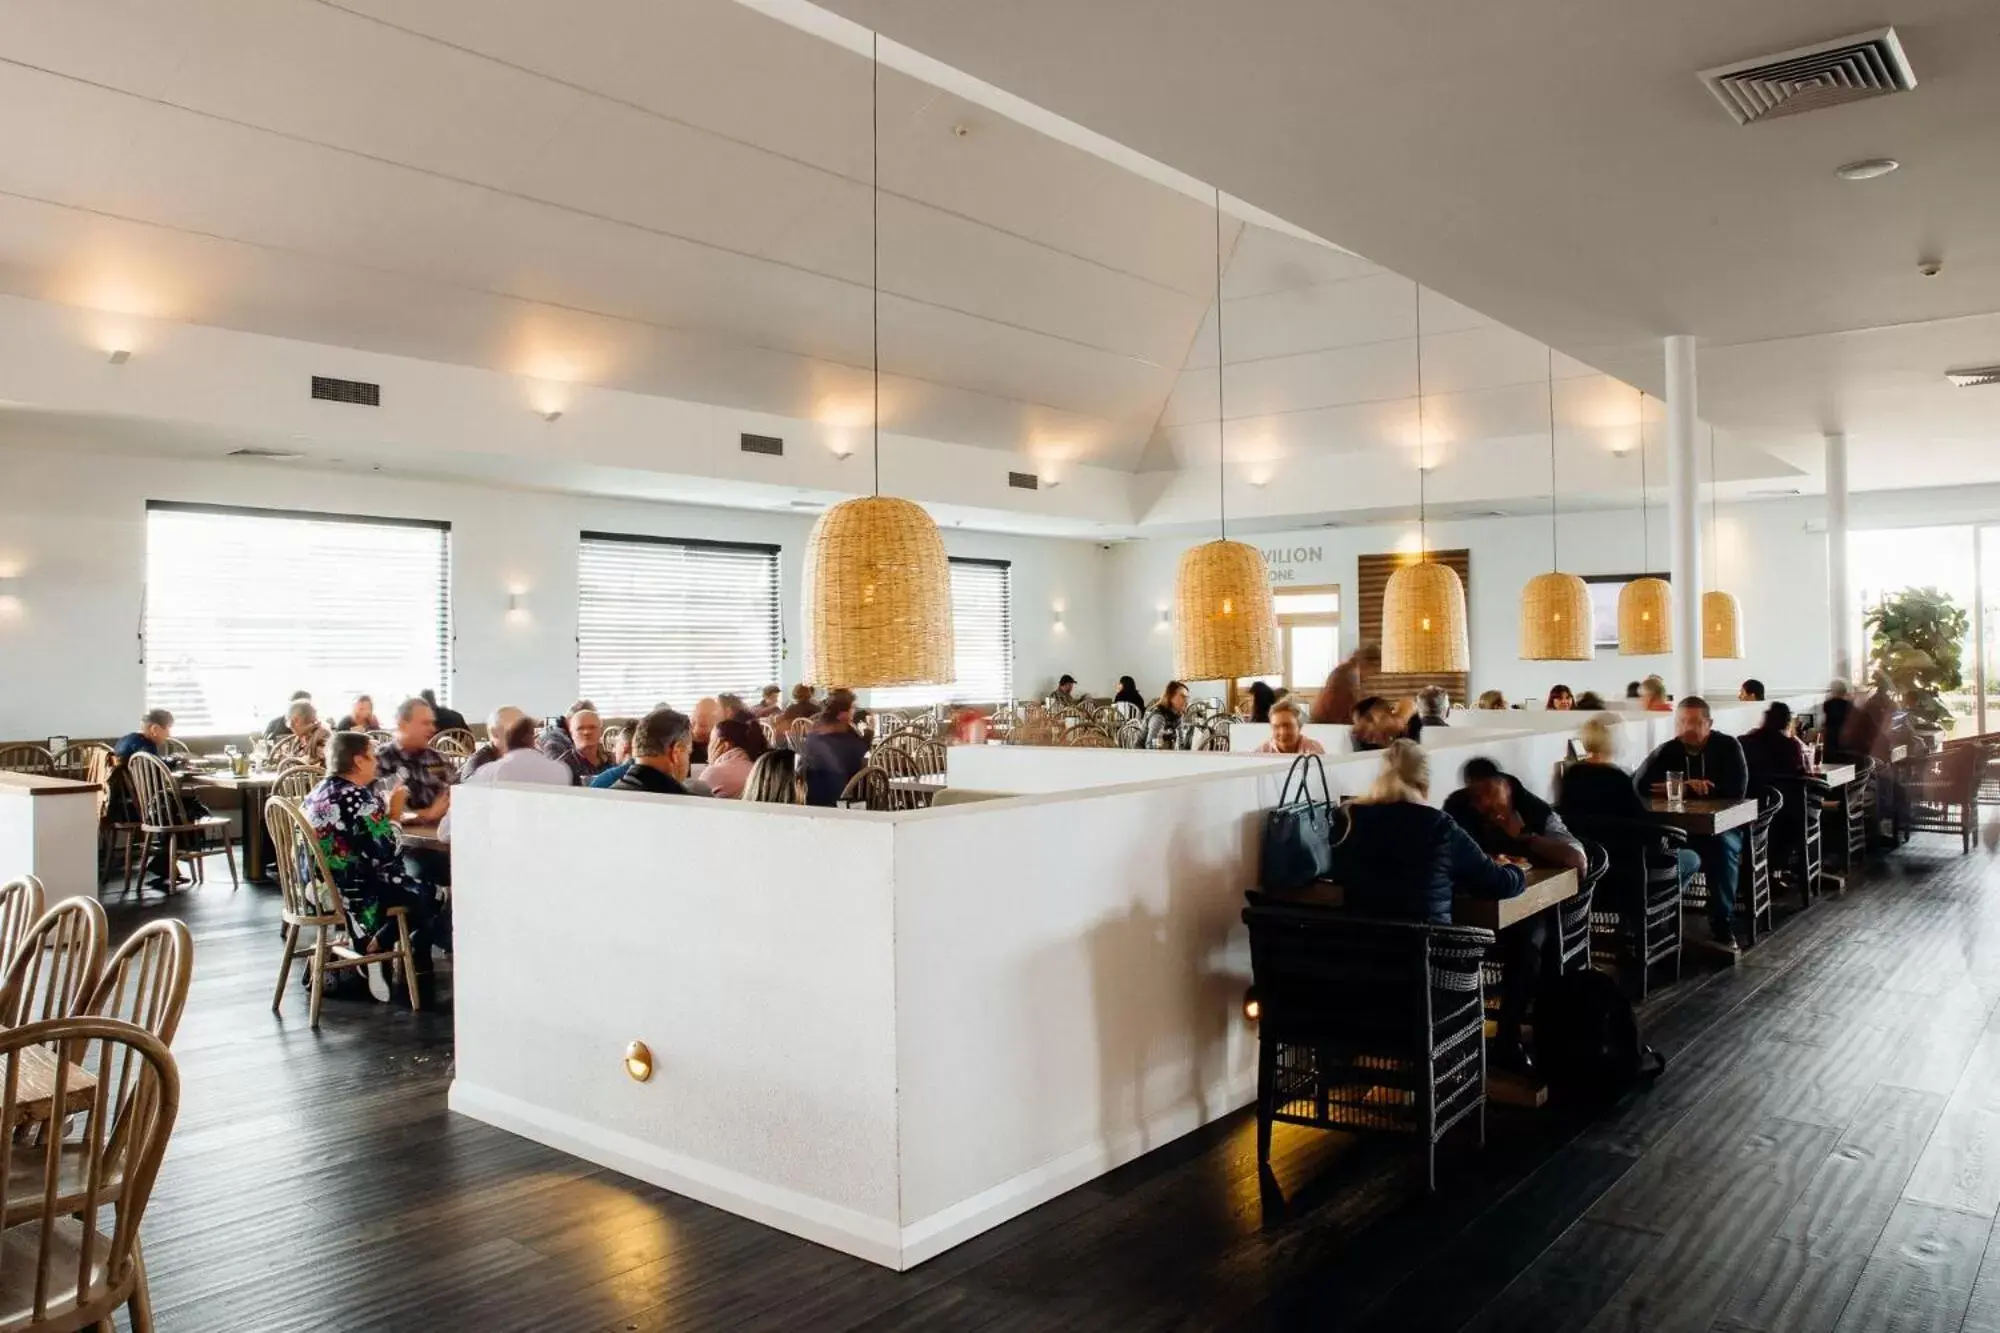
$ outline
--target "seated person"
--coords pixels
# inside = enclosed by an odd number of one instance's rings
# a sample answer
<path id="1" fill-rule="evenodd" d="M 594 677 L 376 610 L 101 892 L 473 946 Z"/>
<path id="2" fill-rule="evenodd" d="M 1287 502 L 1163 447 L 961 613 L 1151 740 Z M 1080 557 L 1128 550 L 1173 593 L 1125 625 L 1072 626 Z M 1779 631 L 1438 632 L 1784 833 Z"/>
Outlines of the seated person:
<path id="1" fill-rule="evenodd" d="M 279 715 L 268 722 L 264 731 L 265 739 L 276 742 L 289 732 L 289 711 Z M 301 701 L 310 702 L 312 697 L 308 691 L 301 690 L 293 692 L 288 701 L 288 711 L 290 705 Z"/>
<path id="2" fill-rule="evenodd" d="M 1113 702 L 1119 704 L 1129 704 L 1143 713 L 1146 706 L 1144 697 L 1137 688 L 1135 679 L 1129 675 L 1119 676 L 1119 688 L 1115 691 Z"/>
<path id="3" fill-rule="evenodd" d="M 1398 738 L 1384 750 L 1381 771 L 1369 793 L 1344 807 L 1349 823 L 1347 835 L 1334 848 L 1331 878 L 1343 887 L 1347 909 L 1361 915 L 1450 924 L 1455 893 L 1485 899 L 1517 897 L 1526 887 L 1522 868 L 1493 861 L 1449 815 L 1427 804 L 1430 773 L 1427 754 L 1417 743 Z M 1526 1062 L 1519 1036 L 1520 1007 L 1503 1012 L 1501 1042 L 1494 1052 L 1494 1062 L 1522 1067 Z M 1524 1007 L 1534 969 L 1532 960 L 1521 970 L 1520 1005 Z M 1510 980 L 1518 970 L 1509 966 Z"/>
<path id="4" fill-rule="evenodd" d="M 620 727 L 620 734 L 610 756 L 614 762 L 591 779 L 587 785 L 594 788 L 614 788 L 630 769 L 632 764 L 632 741 L 638 719 L 630 719 Z"/>
<path id="5" fill-rule="evenodd" d="M 355 697 L 350 713 L 337 722 L 335 729 L 345 731 L 362 731 L 387 730 L 375 713 L 371 696 L 363 694 Z"/>
<path id="6" fill-rule="evenodd" d="M 1492 711 L 1506 710 L 1508 706 L 1503 693 L 1498 690 L 1491 689 L 1482 692 L 1477 698 L 1475 708 L 1479 710 Z"/>
<path id="7" fill-rule="evenodd" d="M 498 740 L 499 757 L 461 780 L 467 785 L 501 782 L 564 786 L 576 784 L 570 766 L 540 753 L 535 746 L 536 724 L 518 709 L 509 707 L 495 711 L 494 720 L 504 724 L 490 733 Z M 439 828 L 439 837 L 447 842 L 451 840 L 452 816 L 448 810 Z"/>
<path id="8" fill-rule="evenodd" d="M 1577 708 L 1577 702 L 1571 690 L 1567 685 L 1559 683 L 1551 687 L 1546 698 L 1545 709 L 1552 711 L 1567 711 Z"/>
<path id="9" fill-rule="evenodd" d="M 691 794 L 687 786 L 692 750 L 692 723 L 687 716 L 671 708 L 659 708 L 645 715 L 632 730 L 632 765 L 612 789 L 617 791 L 680 796 Z"/>
<path id="10" fill-rule="evenodd" d="M 115 758 L 122 763 L 130 760 L 133 754 L 143 752 L 166 761 L 172 766 L 178 766 L 176 760 L 168 758 L 167 745 L 174 723 L 173 715 L 167 709 L 153 709 L 144 714 L 140 728 L 119 738 L 112 747 Z"/>
<path id="11" fill-rule="evenodd" d="M 754 802 L 802 805 L 807 804 L 807 786 L 803 765 L 798 755 L 788 749 L 770 749 L 759 757 L 752 766 L 738 799 Z"/>
<path id="12" fill-rule="evenodd" d="M 473 774 L 500 758 L 504 751 L 504 736 L 516 719 L 525 716 L 522 710 L 511 706 L 503 706 L 494 710 L 488 717 L 488 739 L 478 744 L 459 765 L 458 779 L 461 783 L 469 780 Z"/>
<path id="13" fill-rule="evenodd" d="M 1664 682 L 1658 675 L 1650 675 L 1641 682 L 1638 697 L 1643 711 L 1672 711 L 1672 704 L 1668 696 Z"/>
<path id="14" fill-rule="evenodd" d="M 815 689 L 811 684 L 801 683 L 794 686 L 791 692 L 791 702 L 779 715 L 780 724 L 786 725 L 800 718 L 812 719 L 817 716 L 820 705 L 815 699 Z"/>
<path id="15" fill-rule="evenodd" d="M 1084 702 L 1077 694 L 1075 677 L 1065 673 L 1059 679 L 1053 691 L 1045 700 L 1045 706 L 1051 711 L 1074 707 Z"/>
<path id="16" fill-rule="evenodd" d="M 579 699 L 571 704 L 562 717 L 552 717 L 547 719 L 537 740 L 537 746 L 545 754 L 552 758 L 560 759 L 574 744 L 568 728 L 568 718 L 577 713 L 586 711 L 595 712 L 595 705 L 587 699 Z"/>
<path id="17" fill-rule="evenodd" d="M 816 724 L 797 746 L 806 771 L 808 805 L 834 807 L 848 783 L 867 763 L 868 744 L 852 725 L 855 702 L 853 693 L 836 689 L 827 695 Z"/>
<path id="18" fill-rule="evenodd" d="M 572 744 L 560 755 L 552 757 L 566 766 L 572 774 L 575 785 L 587 785 L 614 761 L 600 746 L 604 723 L 594 709 L 581 709 L 571 713 L 567 719 L 567 728 Z"/>
<path id="19" fill-rule="evenodd" d="M 397 709 L 394 736 L 377 747 L 374 784 L 385 797 L 389 821 L 399 825 L 434 825 L 442 822 L 449 810 L 451 790 L 458 774 L 448 759 L 428 745 L 436 727 L 431 706 L 419 697 L 405 700 Z M 450 853 L 434 848 L 412 848 L 405 855 L 413 878 L 440 885 L 450 883 Z"/>
<path id="20" fill-rule="evenodd" d="M 1324 755 L 1324 747 L 1304 733 L 1306 710 L 1297 700 L 1287 698 L 1274 702 L 1270 708 L 1269 717 L 1271 736 L 1257 748 L 1257 753 L 1287 755 Z"/>
<path id="21" fill-rule="evenodd" d="M 725 718 L 716 725 L 710 741 L 710 759 L 701 777 L 713 795 L 725 799 L 739 799 L 755 762 L 769 747 L 760 725 L 746 714 Z"/>
<path id="22" fill-rule="evenodd" d="M 173 715 L 166 709 L 153 709 L 143 715 L 141 729 L 122 736 L 113 746 L 113 754 L 119 766 L 111 782 L 108 796 L 110 817 L 119 822 L 137 823 L 143 815 L 125 769 L 134 754 L 146 753 L 167 763 L 169 767 L 178 770 L 185 764 L 182 757 L 169 755 L 167 746 L 174 722 Z M 174 881 L 170 876 L 167 839 L 158 839 L 148 867 L 151 873 L 147 886 L 164 892 L 172 889 Z M 181 795 L 182 807 L 188 819 L 204 818 L 211 812 L 198 798 L 183 789 Z"/>
<path id="23" fill-rule="evenodd" d="M 1451 704 L 1449 693 L 1443 687 L 1434 685 L 1421 688 L 1415 697 L 1416 715 L 1420 725 L 1410 738 L 1418 739 L 1422 730 L 1432 727 L 1447 727 Z"/>
<path id="24" fill-rule="evenodd" d="M 1865 746 L 1858 749 L 1846 743 L 1847 726 L 1854 709 L 1851 685 L 1844 679 L 1836 678 L 1829 683 L 1827 695 L 1821 707 L 1821 720 L 1820 735 L 1823 741 L 1823 748 L 1826 754 L 1865 755 L 1869 752 Z"/>
<path id="25" fill-rule="evenodd" d="M 1357 752 L 1382 750 L 1395 740 L 1404 738 L 1405 723 L 1396 717 L 1393 705 L 1388 700 L 1378 696 L 1370 696 L 1358 702 L 1353 710 L 1350 737 L 1351 749 Z"/>
<path id="26" fill-rule="evenodd" d="M 435 689 L 425 688 L 418 695 L 432 710 L 436 731 L 459 730 L 469 730 L 468 721 L 461 712 L 439 703 Z"/>
<path id="27" fill-rule="evenodd" d="M 396 925 L 387 912 L 397 906 L 408 910 L 416 973 L 421 988 L 432 974 L 431 947 L 435 942 L 449 949 L 449 922 L 432 887 L 411 873 L 387 805 L 373 787 L 378 779 L 378 760 L 365 733 L 340 732 L 328 743 L 328 775 L 306 796 L 302 807 L 345 906 L 357 947 L 386 947 L 396 941 Z M 387 965 L 367 967 L 369 989 L 379 1001 L 391 999 Z M 306 864 L 301 871 L 310 877 L 313 868 Z"/>
<path id="28" fill-rule="evenodd" d="M 325 766 L 326 747 L 330 732 L 318 719 L 315 707 L 310 700 L 295 700 L 289 705 L 287 713 L 287 735 L 298 743 L 298 755 L 314 766 Z"/>
<path id="29" fill-rule="evenodd" d="M 782 710 L 780 686 L 770 685 L 763 688 L 759 703 L 749 711 L 753 717 L 760 720 L 777 717 Z"/>
<path id="30" fill-rule="evenodd" d="M 1792 714 L 1788 705 L 1780 701 L 1768 707 L 1759 726 L 1741 737 L 1740 741 L 1751 786 L 1758 786 L 1773 777 L 1802 777 L 1807 775 L 1809 767 L 1804 745 L 1791 732 Z"/>
<path id="31" fill-rule="evenodd" d="M 692 737 L 692 763 L 705 765 L 709 760 L 709 748 L 715 726 L 722 718 L 724 714 L 719 700 L 714 697 L 702 697 L 696 703 L 691 715 Z"/>
<path id="32" fill-rule="evenodd" d="M 1600 711 L 1605 710 L 1606 706 L 1601 696 L 1594 691 L 1585 691 L 1576 698 L 1574 706 L 1576 710 L 1593 710 Z"/>
<path id="33" fill-rule="evenodd" d="M 1766 700 L 1766 687 L 1760 680 L 1753 678 L 1744 680 L 1739 688 L 1738 700 L 1742 702 L 1762 702 Z"/>
<path id="34" fill-rule="evenodd" d="M 1703 799 L 1742 799 L 1748 790 L 1748 772 L 1743 749 L 1734 737 L 1714 732 L 1709 706 L 1698 696 L 1688 696 L 1675 709 L 1676 735 L 1651 754 L 1635 779 L 1635 789 L 1643 795 L 1664 791 L 1665 776 L 1670 772 L 1685 775 L 1687 795 Z M 1732 952 L 1738 948 L 1732 929 L 1743 837 L 1740 828 L 1717 836 L 1690 837 L 1688 845 L 1699 855 L 1708 885 L 1710 923 L 1716 942 Z"/>
<path id="35" fill-rule="evenodd" d="M 1447 798 L 1443 808 L 1490 855 L 1525 859 L 1538 865 L 1583 870 L 1587 862 L 1580 842 L 1571 834 L 1558 813 L 1490 759 L 1476 756 L 1462 767 L 1462 787 Z"/>
<path id="36" fill-rule="evenodd" d="M 1187 685 L 1179 681 L 1169 681 L 1160 698 L 1153 704 L 1144 716 L 1143 749 L 1171 749 L 1178 748 L 1181 723 L 1189 702 L 1190 693 Z"/>
<path id="37" fill-rule="evenodd" d="M 1277 698 L 1276 691 L 1266 681 L 1253 681 L 1246 695 L 1238 703 L 1240 715 L 1255 723 L 1269 723 L 1270 711 Z"/>

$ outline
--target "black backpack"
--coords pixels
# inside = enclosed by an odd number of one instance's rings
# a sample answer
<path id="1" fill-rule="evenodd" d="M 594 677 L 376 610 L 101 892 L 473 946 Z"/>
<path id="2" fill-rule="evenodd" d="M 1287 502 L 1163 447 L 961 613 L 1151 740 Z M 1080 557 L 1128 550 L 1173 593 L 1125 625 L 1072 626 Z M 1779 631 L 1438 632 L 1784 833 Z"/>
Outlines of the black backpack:
<path id="1" fill-rule="evenodd" d="M 1642 1041 L 1632 1005 L 1609 974 L 1589 968 L 1556 978 L 1537 1001 L 1534 1026 L 1537 1067 L 1559 1100 L 1580 1105 L 1606 1106 L 1640 1083 L 1651 1084 L 1666 1069 L 1666 1057 Z"/>

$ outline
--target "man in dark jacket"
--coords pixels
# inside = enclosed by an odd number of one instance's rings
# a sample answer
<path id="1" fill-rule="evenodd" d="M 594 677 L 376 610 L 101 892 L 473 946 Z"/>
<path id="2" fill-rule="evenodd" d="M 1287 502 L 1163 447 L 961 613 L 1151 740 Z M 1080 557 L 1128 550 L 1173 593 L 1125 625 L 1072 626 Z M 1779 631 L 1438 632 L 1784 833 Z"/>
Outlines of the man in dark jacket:
<path id="1" fill-rule="evenodd" d="M 690 795 L 689 789 L 684 785 L 689 775 L 692 747 L 692 726 L 689 718 L 675 709 L 662 707 L 647 714 L 633 729 L 631 767 L 613 786 L 613 790 L 663 795 Z"/>
<path id="2" fill-rule="evenodd" d="M 438 702 L 435 690 L 427 688 L 420 692 L 419 697 L 431 706 L 437 731 L 462 730 L 469 730 L 469 724 L 462 713 Z"/>
<path id="3" fill-rule="evenodd" d="M 1713 731 L 1710 707 L 1698 695 L 1682 698 L 1675 711 L 1676 736 L 1652 752 L 1634 780 L 1642 799 L 1662 792 L 1669 772 L 1685 776 L 1687 795 L 1704 800 L 1738 800 L 1748 793 L 1748 767 L 1741 745 L 1734 737 Z M 1740 829 L 1718 835 L 1690 837 L 1688 845 L 1700 855 L 1709 891 L 1709 916 L 1715 941 L 1734 953 L 1733 917 L 1743 836 Z"/>

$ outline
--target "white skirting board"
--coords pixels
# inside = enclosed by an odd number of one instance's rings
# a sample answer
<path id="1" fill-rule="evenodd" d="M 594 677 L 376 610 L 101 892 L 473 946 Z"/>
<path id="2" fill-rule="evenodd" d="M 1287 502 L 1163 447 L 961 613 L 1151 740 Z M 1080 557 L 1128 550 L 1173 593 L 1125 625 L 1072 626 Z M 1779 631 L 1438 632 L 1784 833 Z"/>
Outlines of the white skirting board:
<path id="1" fill-rule="evenodd" d="M 908 1269 L 1253 1102 L 1256 1082 L 1252 1074 L 1213 1085 L 1199 1102 L 1185 1102 L 1152 1116 L 1144 1125 L 1108 1144 L 1090 1145 L 1014 1177 L 900 1230 L 893 1224 L 670 1153 L 627 1135 L 617 1134 L 457 1079 L 451 1086 L 448 1104 L 453 1111 L 650 1183 L 850 1255 L 899 1271 Z"/>

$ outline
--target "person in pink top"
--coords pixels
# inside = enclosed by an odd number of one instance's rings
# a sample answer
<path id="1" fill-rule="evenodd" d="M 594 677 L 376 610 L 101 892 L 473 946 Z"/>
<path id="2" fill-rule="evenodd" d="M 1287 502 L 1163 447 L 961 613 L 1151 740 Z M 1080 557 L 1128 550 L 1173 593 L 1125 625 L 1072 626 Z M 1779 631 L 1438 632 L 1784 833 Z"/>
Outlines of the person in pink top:
<path id="1" fill-rule="evenodd" d="M 716 797 L 738 800 L 755 762 L 769 747 L 760 724 L 746 713 L 740 713 L 715 723 L 711 736 L 708 762 L 701 777 Z"/>
<path id="2" fill-rule="evenodd" d="M 1270 710 L 1271 737 L 1258 747 L 1257 753 L 1291 755 L 1325 753 L 1322 745 L 1304 734 L 1304 709 L 1298 702 L 1288 697 L 1272 703 Z"/>

